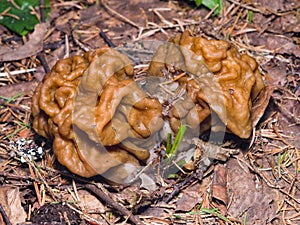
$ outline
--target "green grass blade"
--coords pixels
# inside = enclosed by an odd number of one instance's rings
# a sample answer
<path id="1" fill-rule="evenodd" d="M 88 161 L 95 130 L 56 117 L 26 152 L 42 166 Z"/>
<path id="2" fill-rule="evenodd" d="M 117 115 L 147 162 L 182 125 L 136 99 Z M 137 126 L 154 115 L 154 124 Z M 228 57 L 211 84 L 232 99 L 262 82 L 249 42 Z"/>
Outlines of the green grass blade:
<path id="1" fill-rule="evenodd" d="M 177 152 L 179 146 L 185 133 L 187 128 L 185 127 L 187 126 L 181 125 L 176 136 L 173 144 L 169 153 L 169 155 L 173 155 L 175 156 Z"/>
<path id="2" fill-rule="evenodd" d="M 168 133 L 167 137 L 166 150 L 166 154 L 170 154 L 172 146 L 172 134 L 170 133 Z"/>

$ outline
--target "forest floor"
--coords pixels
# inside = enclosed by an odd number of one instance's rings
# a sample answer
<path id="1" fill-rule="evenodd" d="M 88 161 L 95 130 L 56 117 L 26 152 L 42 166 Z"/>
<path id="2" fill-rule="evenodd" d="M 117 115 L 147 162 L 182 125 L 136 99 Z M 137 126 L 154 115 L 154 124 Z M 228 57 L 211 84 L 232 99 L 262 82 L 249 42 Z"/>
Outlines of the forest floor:
<path id="1" fill-rule="evenodd" d="M 51 0 L 51 11 L 49 21 L 37 25 L 34 31 L 23 37 L 17 35 L 0 25 L 0 206 L 1 215 L 0 224 L 91 224 L 259 224 L 300 224 L 300 137 L 300 2 L 296 0 L 247 0 L 243 1 L 225 0 L 220 15 L 216 16 L 205 7 L 198 7 L 191 1 L 162 1 L 158 0 L 108 1 L 67 1 Z M 117 46 L 125 46 L 136 41 L 166 41 L 187 29 L 191 30 L 194 35 L 228 41 L 240 51 L 249 54 L 257 60 L 266 84 L 272 86 L 271 98 L 265 112 L 249 140 L 241 140 L 247 147 L 224 162 L 215 161 L 198 180 L 190 174 L 181 174 L 175 179 L 166 179 L 157 184 L 155 190 L 148 190 L 137 185 L 110 185 L 98 177 L 86 179 L 73 175 L 56 161 L 53 155 L 51 142 L 37 136 L 32 128 L 31 99 L 34 89 L 43 78 L 47 69 L 53 67 L 57 60 L 76 55 L 105 46 L 110 42 Z M 21 154 L 34 150 L 38 152 L 41 146 L 43 150 L 43 159 L 29 160 Z M 173 191 L 175 186 L 181 190 L 167 203 L 163 200 Z"/>

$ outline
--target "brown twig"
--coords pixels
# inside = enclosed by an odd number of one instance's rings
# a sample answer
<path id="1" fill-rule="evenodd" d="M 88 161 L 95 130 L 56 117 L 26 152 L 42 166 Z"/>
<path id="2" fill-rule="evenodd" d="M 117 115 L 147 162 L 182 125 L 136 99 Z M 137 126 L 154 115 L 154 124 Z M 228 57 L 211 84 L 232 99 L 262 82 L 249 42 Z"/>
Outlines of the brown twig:
<path id="1" fill-rule="evenodd" d="M 65 44 L 65 39 L 61 39 L 61 40 L 51 43 L 46 43 L 43 45 L 43 49 L 44 51 L 47 50 L 55 50 L 61 46 L 61 45 Z M 70 36 L 69 39 L 71 40 Z"/>
<path id="2" fill-rule="evenodd" d="M 129 220 L 135 224 L 141 225 L 143 224 L 141 220 L 137 217 L 135 216 L 128 210 L 123 206 L 122 205 L 117 203 L 113 200 L 108 192 L 106 193 L 95 185 L 93 184 L 87 184 L 86 183 L 85 188 L 89 190 L 100 198 L 109 205 L 115 209 L 120 213 L 125 216 L 129 218 Z"/>
<path id="3" fill-rule="evenodd" d="M 9 179 L 22 180 L 26 180 L 26 181 L 30 180 L 35 181 L 39 181 L 39 180 L 30 176 L 18 175 L 13 174 L 1 171 L 0 173 L 0 177 L 4 177 Z"/>
<path id="4" fill-rule="evenodd" d="M 89 48 L 91 47 L 87 46 L 80 41 L 78 35 L 77 36 L 75 28 L 72 32 L 72 36 L 75 43 L 86 52 L 87 52 L 91 49 Z"/>
<path id="5" fill-rule="evenodd" d="M 46 60 L 45 61 L 44 53 L 39 53 L 37 56 L 37 57 L 40 61 L 45 71 L 45 73 L 51 72 L 50 71 L 50 69 Z"/>
<path id="6" fill-rule="evenodd" d="M 99 34 L 100 36 L 105 42 L 109 47 L 113 48 L 117 47 L 116 46 L 107 36 L 103 31 L 101 28 Z"/>
<path id="7" fill-rule="evenodd" d="M 195 179 L 202 180 L 203 176 L 203 172 L 199 171 L 201 172 L 199 174 L 195 173 L 194 173 L 187 178 L 182 182 L 175 185 L 172 192 L 169 195 L 164 202 L 168 203 L 181 191 L 183 187 L 190 183 L 192 183 Z"/>
<path id="8" fill-rule="evenodd" d="M 4 11 L 0 13 L 0 16 L 8 16 L 13 18 L 17 20 L 21 19 L 17 16 L 13 14 L 7 13 L 10 11 L 11 7 L 8 7 L 8 8 L 4 10 Z"/>
<path id="9" fill-rule="evenodd" d="M 12 223 L 11 223 L 9 218 L 1 204 L 0 202 L 0 211 L 2 215 L 4 221 L 6 225 L 12 225 Z"/>
<path id="10" fill-rule="evenodd" d="M 22 111 L 23 112 L 30 112 L 30 110 L 23 108 L 20 106 L 15 104 L 7 103 L 7 101 L 2 99 L 1 98 L 0 96 L 0 103 L 2 106 L 6 106 L 11 108 L 14 112 Z"/>

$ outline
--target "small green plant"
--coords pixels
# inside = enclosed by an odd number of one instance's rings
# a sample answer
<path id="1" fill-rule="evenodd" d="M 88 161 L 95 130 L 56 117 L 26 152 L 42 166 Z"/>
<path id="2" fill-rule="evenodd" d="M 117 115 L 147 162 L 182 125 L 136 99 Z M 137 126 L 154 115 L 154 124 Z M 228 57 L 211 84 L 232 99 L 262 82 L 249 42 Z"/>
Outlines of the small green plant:
<path id="1" fill-rule="evenodd" d="M 201 212 L 199 213 L 202 214 L 209 214 L 217 216 L 218 218 L 224 221 L 229 221 L 229 219 L 225 217 L 225 216 L 218 212 L 220 210 L 217 208 L 210 209 L 206 208 L 202 208 L 202 207 L 201 203 L 197 208 L 197 213 Z M 193 215 L 194 213 L 194 211 L 192 211 L 189 213 Z"/>
<path id="2" fill-rule="evenodd" d="M 224 221 L 229 221 L 229 219 L 224 216 L 220 213 L 218 212 L 218 208 L 209 209 L 207 208 L 201 208 L 200 211 L 201 214 L 209 214 L 217 216 L 218 218 Z"/>
<path id="3" fill-rule="evenodd" d="M 186 126 L 182 125 L 179 128 L 178 132 L 174 140 L 174 143 L 172 143 L 172 135 L 170 132 L 167 137 L 166 150 L 166 157 L 163 163 L 165 168 L 169 168 L 175 165 L 178 169 L 181 168 L 186 163 L 184 159 L 174 162 L 173 161 L 176 157 L 179 146 L 186 131 Z M 177 178 L 178 175 L 169 171 L 167 174 L 169 179 L 172 179 Z"/>
<path id="4" fill-rule="evenodd" d="M 194 0 L 196 5 L 197 5 L 198 8 L 199 6 L 203 5 L 211 10 L 215 8 L 216 6 L 217 8 L 214 13 L 213 15 L 219 15 L 219 14 L 222 9 L 222 0 Z"/>
<path id="5" fill-rule="evenodd" d="M 12 1 L 4 0 L 0 0 L 0 24 L 5 26 L 12 31 L 20 35 L 25 35 L 29 32 L 33 30 L 35 25 L 39 22 L 39 13 L 37 9 L 40 5 L 40 0 L 10 0 Z M 45 0 L 45 13 L 47 19 L 50 9 L 50 0 Z"/>
<path id="6" fill-rule="evenodd" d="M 243 225 L 246 225 L 247 221 L 247 212 L 245 212 L 243 221 Z"/>
<path id="7" fill-rule="evenodd" d="M 189 215 L 193 215 L 198 214 L 202 215 L 205 214 L 209 214 L 213 215 L 226 222 L 230 220 L 229 219 L 220 213 L 218 208 L 209 209 L 207 208 L 202 208 L 202 203 L 197 206 L 196 211 L 193 210 L 188 212 Z M 180 216 L 175 214 L 174 215 L 175 218 L 180 218 Z"/>
<path id="8" fill-rule="evenodd" d="M 251 9 L 248 13 L 248 23 L 251 24 L 252 24 L 253 18 L 253 12 Z"/>
<path id="9" fill-rule="evenodd" d="M 178 148 L 186 131 L 186 126 L 182 125 L 179 128 L 178 132 L 176 136 L 173 145 L 172 142 L 172 134 L 168 134 L 167 139 L 166 150 L 166 154 L 168 158 L 174 158 L 176 156 Z"/>

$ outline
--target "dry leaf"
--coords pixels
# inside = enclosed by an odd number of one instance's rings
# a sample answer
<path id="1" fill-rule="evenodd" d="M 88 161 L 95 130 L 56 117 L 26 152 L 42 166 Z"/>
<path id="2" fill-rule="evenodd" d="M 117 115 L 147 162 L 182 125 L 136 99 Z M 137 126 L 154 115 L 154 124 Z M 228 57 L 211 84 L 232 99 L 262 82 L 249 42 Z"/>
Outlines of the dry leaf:
<path id="1" fill-rule="evenodd" d="M 88 215 L 89 215 L 89 217 L 99 222 L 99 224 L 103 224 L 103 225 L 107 224 L 106 222 L 101 215 L 101 214 L 105 214 L 108 210 L 108 208 L 102 204 L 102 202 L 96 197 L 87 191 L 85 190 L 78 190 L 78 196 L 79 200 L 78 205 L 80 209 Z M 72 196 L 68 194 L 67 197 L 69 201 L 77 201 Z"/>
<path id="2" fill-rule="evenodd" d="M 263 224 L 270 224 L 271 219 L 276 217 L 276 211 L 277 203 L 273 200 L 276 198 L 275 189 L 274 191 L 263 182 L 259 181 L 255 175 L 250 172 L 247 168 L 243 169 L 241 167 L 242 163 L 239 163 L 237 159 L 231 158 L 227 164 L 227 190 L 230 195 L 230 199 L 231 203 L 228 207 L 228 213 L 232 216 L 238 219 L 242 220 L 246 218 L 246 224 L 260 225 Z"/>
<path id="3" fill-rule="evenodd" d="M 273 92 L 275 88 L 274 86 L 268 85 L 267 84 L 261 91 L 254 102 L 254 103 L 251 110 L 251 118 L 253 126 L 254 127 L 255 127 L 261 118 L 263 116 L 268 105 Z"/>
<path id="4" fill-rule="evenodd" d="M 8 187 L 0 187 L 0 201 L 2 206 L 9 218 L 12 225 L 16 225 L 16 224 L 24 222 L 26 218 L 26 214 L 21 204 L 19 189 L 20 188 Z"/>
<path id="5" fill-rule="evenodd" d="M 203 199 L 202 200 L 202 195 L 203 193 L 201 189 L 202 189 L 200 184 L 195 184 L 197 185 L 191 186 L 182 191 L 182 196 L 176 203 L 176 211 L 182 211 L 187 212 L 192 210 L 196 204 L 200 203 Z"/>
<path id="6" fill-rule="evenodd" d="M 36 24 L 34 32 L 30 35 L 29 40 L 28 42 L 27 42 L 23 45 L 16 48 L 11 48 L 7 46 L 4 45 L 0 46 L 0 62 L 9 61 L 13 61 L 18 60 L 29 57 L 35 55 L 41 51 L 42 51 L 43 47 L 43 41 L 44 37 L 47 32 L 49 26 L 50 25 L 46 23 Z"/>
<path id="7" fill-rule="evenodd" d="M 150 191 L 154 191 L 158 188 L 157 187 L 154 180 L 148 175 L 144 173 L 143 173 L 140 175 L 141 183 L 140 187 L 142 187 Z"/>
<path id="8" fill-rule="evenodd" d="M 108 210 L 107 209 L 95 196 L 91 194 L 87 191 L 83 190 L 79 190 L 78 193 L 78 194 L 80 201 L 79 206 L 85 211 L 89 213 L 104 213 Z M 99 218 L 94 218 L 97 219 Z"/>
<path id="9" fill-rule="evenodd" d="M 215 171 L 212 184 L 212 198 L 218 201 L 215 201 L 215 202 L 222 213 L 223 214 L 227 214 L 226 207 L 228 203 L 227 188 L 227 168 L 219 164 L 215 166 Z"/>

